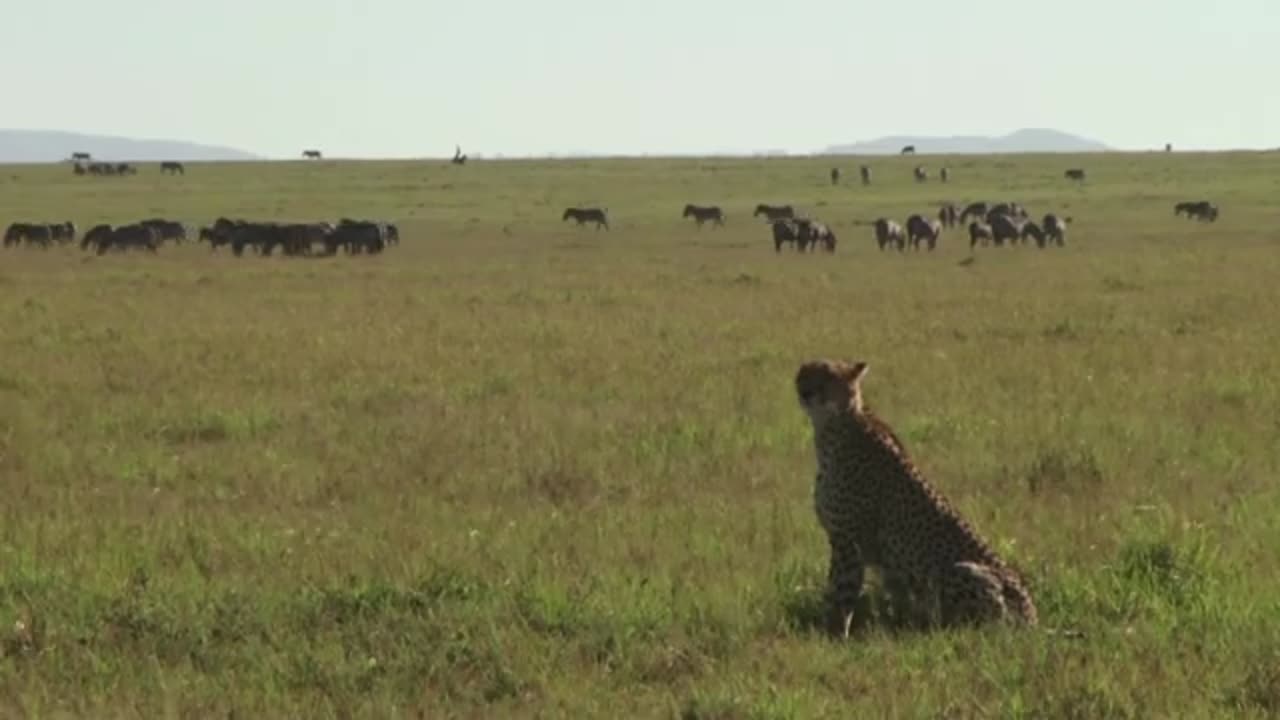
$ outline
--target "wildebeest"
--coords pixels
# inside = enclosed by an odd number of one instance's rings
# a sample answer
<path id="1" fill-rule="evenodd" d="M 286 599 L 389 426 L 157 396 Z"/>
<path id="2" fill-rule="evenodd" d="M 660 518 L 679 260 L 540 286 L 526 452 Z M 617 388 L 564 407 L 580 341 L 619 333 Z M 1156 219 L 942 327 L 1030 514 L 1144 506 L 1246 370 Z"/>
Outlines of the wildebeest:
<path id="1" fill-rule="evenodd" d="M 76 162 L 83 161 L 88 162 L 91 158 L 91 154 L 87 152 L 73 152 L 71 155 L 71 160 Z"/>
<path id="2" fill-rule="evenodd" d="M 153 218 L 140 221 L 139 224 L 152 228 L 156 231 L 158 243 L 162 243 L 166 241 L 171 241 L 175 243 L 180 243 L 188 240 L 188 234 L 186 226 L 178 222 L 170 221 L 159 218 Z"/>
<path id="3" fill-rule="evenodd" d="M 860 168 L 860 177 L 863 185 L 867 185 L 871 184 L 872 176 L 871 169 L 867 165 L 862 165 Z"/>
<path id="4" fill-rule="evenodd" d="M 949 174 L 950 176 L 949 168 L 945 167 L 942 167 L 939 172 L 940 181 L 946 184 L 949 180 Z"/>
<path id="5" fill-rule="evenodd" d="M 1203 200 L 1192 202 L 1180 202 L 1175 205 L 1175 215 L 1180 214 L 1184 214 L 1188 219 L 1195 218 L 1201 221 L 1211 222 L 1217 220 L 1220 211 L 1216 205 L 1208 201 Z"/>
<path id="6" fill-rule="evenodd" d="M 1043 222 L 1043 227 L 1047 240 L 1055 242 L 1059 246 L 1065 246 L 1066 227 L 1072 218 L 1060 218 L 1052 213 L 1044 215 Z"/>
<path id="7" fill-rule="evenodd" d="M 830 171 L 830 178 L 832 186 L 840 184 L 839 183 L 841 172 L 839 168 L 833 167 Z"/>
<path id="8" fill-rule="evenodd" d="M 323 154 L 317 149 L 307 149 L 302 152 L 302 157 L 309 159 L 321 159 Z"/>
<path id="9" fill-rule="evenodd" d="M 1086 178 L 1086 173 L 1084 169 L 1078 168 L 1073 168 L 1065 171 L 1063 176 L 1067 179 L 1083 182 Z"/>
<path id="10" fill-rule="evenodd" d="M 901 149 L 900 154 L 903 155 L 914 154 L 916 153 L 916 149 L 914 145 L 906 145 Z"/>
<path id="11" fill-rule="evenodd" d="M 955 227 L 960 221 L 960 211 L 954 204 L 948 203 L 939 208 L 938 219 L 942 226 L 949 228 Z"/>
<path id="12" fill-rule="evenodd" d="M 15 247 L 24 241 L 29 245 L 35 245 L 47 249 L 55 239 L 59 239 L 61 234 L 65 229 L 62 224 L 54 225 L 43 223 L 36 223 L 14 222 L 6 230 L 3 241 L 5 247 Z"/>
<path id="13" fill-rule="evenodd" d="M 775 220 L 784 218 L 788 219 L 796 217 L 792 205 L 773 206 L 765 204 L 758 204 L 753 213 L 753 217 L 757 217 L 763 213 L 767 220 L 771 222 Z"/>
<path id="14" fill-rule="evenodd" d="M 970 245 L 971 249 L 981 242 L 984 246 L 992 240 L 992 232 L 990 226 L 978 220 L 975 220 L 969 223 L 968 228 L 970 239 Z"/>
<path id="15" fill-rule="evenodd" d="M 578 226 L 581 226 L 588 222 L 594 222 L 598 231 L 602 227 L 607 230 L 609 229 L 607 218 L 607 209 L 593 208 L 583 208 L 571 207 L 566 208 L 562 216 L 562 222 L 571 218 L 575 220 Z"/>
<path id="16" fill-rule="evenodd" d="M 775 252 L 780 252 L 783 244 L 788 243 L 798 243 L 797 227 L 789 219 L 783 218 L 779 218 L 771 221 L 771 227 L 772 235 L 775 246 Z"/>
<path id="17" fill-rule="evenodd" d="M 918 182 L 925 182 L 928 178 L 928 171 L 922 166 L 916 166 L 913 170 L 914 179 Z"/>
<path id="18" fill-rule="evenodd" d="M 991 229 L 992 239 L 995 245 L 1000 246 L 1007 241 L 1011 244 L 1015 244 L 1021 236 L 1023 222 L 1007 214 L 988 215 L 988 223 Z"/>
<path id="19" fill-rule="evenodd" d="M 895 221 L 884 218 L 878 218 L 874 224 L 874 232 L 878 247 L 882 251 L 892 244 L 900 251 L 905 249 L 906 239 L 904 229 Z"/>
<path id="20" fill-rule="evenodd" d="M 908 244 L 915 250 L 919 250 L 920 242 L 924 239 L 930 251 L 935 250 L 942 226 L 936 221 L 932 221 L 919 214 L 913 214 L 907 219 L 906 228 Z"/>
<path id="21" fill-rule="evenodd" d="M 724 226 L 724 215 L 720 207 L 716 206 L 710 206 L 704 207 L 691 204 L 686 204 L 682 214 L 682 219 L 690 217 L 694 218 L 698 227 L 701 228 L 704 223 L 709 221 L 714 223 L 714 226 Z"/>
<path id="22" fill-rule="evenodd" d="M 970 203 L 961 213 L 960 218 L 961 223 L 968 222 L 971 217 L 981 219 L 986 217 L 989 206 L 986 202 L 979 201 Z"/>
<path id="23" fill-rule="evenodd" d="M 113 229 L 109 224 L 100 224 L 93 227 L 83 235 L 80 245 L 81 250 L 87 250 L 91 248 L 100 248 L 103 244 L 108 242 Z"/>
<path id="24" fill-rule="evenodd" d="M 93 244 L 97 244 L 97 254 L 101 255 L 111 249 L 127 250 L 132 249 L 144 249 L 155 254 L 159 245 L 158 235 L 155 229 L 141 224 L 132 224 L 112 229 L 105 225 L 95 227 L 90 233 L 86 234 L 82 247 L 86 248 Z M 96 232 L 105 227 L 105 232 Z"/>
<path id="25" fill-rule="evenodd" d="M 183 163 L 175 161 L 163 161 L 160 165 L 160 170 L 162 174 L 166 173 L 173 174 L 180 174 L 185 175 L 185 168 Z"/>

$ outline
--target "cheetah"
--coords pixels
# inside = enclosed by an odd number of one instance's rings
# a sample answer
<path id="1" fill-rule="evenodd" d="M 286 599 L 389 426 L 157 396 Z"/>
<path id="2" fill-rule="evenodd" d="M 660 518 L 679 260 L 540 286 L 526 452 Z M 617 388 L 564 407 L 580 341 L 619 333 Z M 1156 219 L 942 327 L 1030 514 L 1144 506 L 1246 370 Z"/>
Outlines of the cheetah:
<path id="1" fill-rule="evenodd" d="M 1017 620 L 1029 625 L 1037 625 L 1037 610 L 1021 576 L 1006 564 L 930 483 L 911 460 L 901 439 L 864 404 L 861 383 L 869 367 L 866 363 L 816 360 L 802 364 L 794 380 L 800 403 L 812 422 L 818 470 L 814 490 L 815 511 L 831 545 L 827 595 L 829 629 L 839 637 L 848 638 L 855 607 L 861 598 L 865 566 L 879 567 L 895 613 L 920 624 L 940 621 L 943 626 L 971 625 L 994 620 Z"/>

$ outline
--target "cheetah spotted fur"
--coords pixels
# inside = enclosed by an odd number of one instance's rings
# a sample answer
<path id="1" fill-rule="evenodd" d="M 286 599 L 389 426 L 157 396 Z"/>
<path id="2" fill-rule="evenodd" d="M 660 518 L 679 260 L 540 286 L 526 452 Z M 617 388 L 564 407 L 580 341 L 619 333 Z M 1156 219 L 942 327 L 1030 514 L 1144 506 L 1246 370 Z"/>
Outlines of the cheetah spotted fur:
<path id="1" fill-rule="evenodd" d="M 893 607 L 914 622 L 950 626 L 998 620 L 1019 620 L 1028 625 L 1037 624 L 1037 610 L 1020 575 L 1007 566 L 922 474 L 892 429 L 863 404 L 861 382 L 868 368 L 866 363 L 817 360 L 802 364 L 794 381 L 801 405 L 811 419 L 818 468 L 814 496 L 816 513 L 831 545 L 827 595 L 830 631 L 847 638 L 855 607 L 862 594 L 865 566 L 878 567 Z"/>

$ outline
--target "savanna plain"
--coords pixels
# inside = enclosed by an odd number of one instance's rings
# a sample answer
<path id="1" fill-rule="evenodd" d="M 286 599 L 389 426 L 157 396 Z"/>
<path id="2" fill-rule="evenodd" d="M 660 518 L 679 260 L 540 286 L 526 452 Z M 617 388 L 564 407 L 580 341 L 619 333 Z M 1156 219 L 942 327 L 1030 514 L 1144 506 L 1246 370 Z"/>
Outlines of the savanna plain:
<path id="1" fill-rule="evenodd" d="M 198 226 L 218 218 L 313 221 L 352 217 L 397 221 L 403 242 L 378 256 L 239 258 L 194 242 L 147 252 L 88 254 L 73 246 L 0 250 L 0 715 L 12 717 L 356 717 L 1007 718 L 1272 717 L 1280 705 L 1280 153 L 1081 155 L 1077 156 L 513 161 L 188 164 L 186 176 L 74 177 L 68 165 L 0 167 L 0 221 L 129 222 L 156 215 Z M 847 643 L 827 639 L 820 626 L 828 547 L 812 511 L 812 433 L 791 384 L 800 362 L 817 356 L 867 361 L 866 399 L 895 428 L 927 475 L 1030 581 L 1042 625 L 908 633 L 867 621 Z M 970 248 L 962 230 L 947 230 L 935 252 L 879 252 L 866 222 L 973 200 L 1008 200 L 1073 218 L 1065 248 Z M 836 253 L 775 253 L 767 224 L 749 217 L 756 202 L 788 203 L 834 228 Z M 679 214 L 686 202 L 722 205 L 727 227 L 699 230 Z M 564 207 L 608 206 L 611 231 L 560 222 Z M 1173 203 L 1205 198 L 1222 207 L 1215 223 L 1175 218 Z M 911 182 L 913 165 L 952 168 L 950 184 Z M 876 173 L 870 188 L 856 182 L 861 161 Z M 1067 167 L 1087 168 L 1084 184 L 1062 178 Z M 833 188 L 826 173 L 839 164 L 846 180 Z"/>

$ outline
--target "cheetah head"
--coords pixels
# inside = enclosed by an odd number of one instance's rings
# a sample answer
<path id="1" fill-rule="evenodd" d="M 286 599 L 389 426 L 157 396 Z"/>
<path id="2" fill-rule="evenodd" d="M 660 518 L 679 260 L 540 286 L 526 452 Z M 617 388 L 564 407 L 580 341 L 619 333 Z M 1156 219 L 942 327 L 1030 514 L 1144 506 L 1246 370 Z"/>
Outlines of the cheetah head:
<path id="1" fill-rule="evenodd" d="M 862 411 L 863 405 L 860 383 L 869 366 L 864 362 L 847 362 L 831 360 L 817 360 L 804 363 L 797 373 L 795 382 L 800 404 L 816 424 L 824 419 L 851 409 L 857 412 Z"/>

